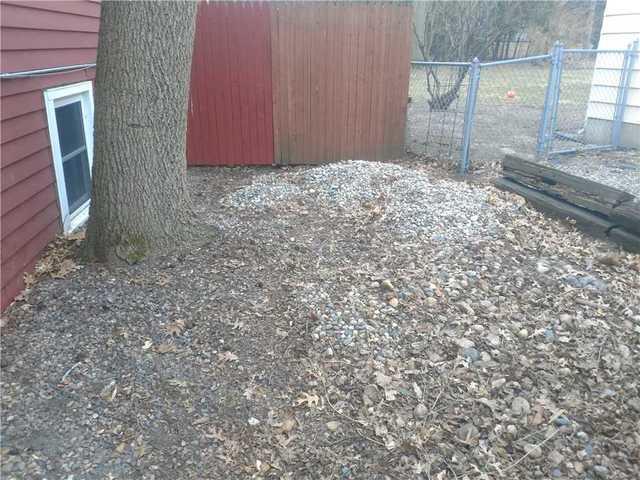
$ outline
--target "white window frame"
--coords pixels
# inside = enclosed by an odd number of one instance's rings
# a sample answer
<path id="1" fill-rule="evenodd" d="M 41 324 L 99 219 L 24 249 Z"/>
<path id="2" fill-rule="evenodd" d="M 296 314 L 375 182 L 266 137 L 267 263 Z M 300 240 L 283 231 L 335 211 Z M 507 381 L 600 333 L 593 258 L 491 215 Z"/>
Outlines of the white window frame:
<path id="1" fill-rule="evenodd" d="M 74 102 L 80 101 L 81 105 L 87 153 L 90 175 L 92 175 L 93 151 L 93 120 L 94 116 L 93 95 L 93 88 L 91 80 L 70 85 L 48 89 L 44 91 L 44 100 L 51 146 L 61 216 L 64 233 L 69 233 L 83 225 L 87 221 L 89 213 L 90 199 L 73 212 L 69 212 L 67 195 L 61 151 L 55 112 L 55 108 Z"/>

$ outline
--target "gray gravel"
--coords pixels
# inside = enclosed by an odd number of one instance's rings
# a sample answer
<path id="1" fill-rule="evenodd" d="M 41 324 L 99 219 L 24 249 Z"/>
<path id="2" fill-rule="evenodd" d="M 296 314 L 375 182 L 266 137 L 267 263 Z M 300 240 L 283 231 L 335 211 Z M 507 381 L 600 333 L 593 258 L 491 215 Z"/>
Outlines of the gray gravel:
<path id="1" fill-rule="evenodd" d="M 575 156 L 562 157 L 552 162 L 551 166 L 575 175 L 625 191 L 640 198 L 640 150 L 629 150 L 598 152 L 585 152 Z"/>
<path id="2" fill-rule="evenodd" d="M 352 216 L 356 217 L 371 216 L 387 227 L 388 232 L 407 237 L 428 236 L 435 241 L 450 239 L 472 241 L 494 234 L 498 228 L 496 217 L 501 212 L 489 206 L 487 188 L 476 187 L 449 180 L 432 180 L 424 173 L 395 164 L 359 161 L 349 161 L 309 169 L 275 173 L 259 177 L 255 182 L 223 198 L 224 205 L 240 210 L 258 211 L 270 208 L 287 208 L 287 203 L 292 203 L 308 209 L 320 209 L 328 215 Z"/>

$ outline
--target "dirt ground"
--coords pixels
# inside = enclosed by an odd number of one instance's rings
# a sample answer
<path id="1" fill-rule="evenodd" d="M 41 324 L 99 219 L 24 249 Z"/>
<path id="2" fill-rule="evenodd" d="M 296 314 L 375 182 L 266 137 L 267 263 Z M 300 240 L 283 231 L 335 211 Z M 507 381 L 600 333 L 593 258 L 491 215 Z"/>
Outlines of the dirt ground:
<path id="1" fill-rule="evenodd" d="M 640 477 L 640 259 L 529 209 L 521 199 L 481 183 L 465 184 L 434 165 L 403 161 L 394 163 L 349 162 L 316 168 L 240 168 L 192 169 L 188 176 L 198 219 L 211 229 L 209 242 L 129 266 L 80 265 L 73 256 L 78 239 L 58 243 L 40 268 L 41 277 L 3 318 L 1 373 L 2 478 L 11 479 L 224 479 L 228 478 L 353 479 L 635 479 Z"/>

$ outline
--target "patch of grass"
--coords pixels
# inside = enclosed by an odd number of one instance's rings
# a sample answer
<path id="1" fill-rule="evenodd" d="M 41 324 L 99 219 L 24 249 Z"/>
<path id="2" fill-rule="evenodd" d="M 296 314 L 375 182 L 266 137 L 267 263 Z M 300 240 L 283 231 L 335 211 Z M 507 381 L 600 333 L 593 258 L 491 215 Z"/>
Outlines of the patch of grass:
<path id="1" fill-rule="evenodd" d="M 512 104 L 543 107 L 548 83 L 550 67 L 549 63 L 501 65 L 481 68 L 480 86 L 478 93 L 478 103 L 487 105 L 491 104 L 502 105 Z M 585 67 L 573 68 L 569 66 L 562 71 L 561 96 L 560 100 L 562 104 L 585 108 L 588 100 L 594 69 Z M 412 66 L 410 77 L 409 95 L 415 103 L 426 102 L 430 99 L 424 67 Z M 459 67 L 438 67 L 437 76 L 441 83 L 442 90 L 446 91 L 448 85 L 452 85 Z M 467 75 L 459 92 L 460 99 L 466 98 L 469 80 Z M 464 108 L 464 102 L 460 101 L 458 108 Z M 514 96 L 510 98 L 506 92 L 513 92 Z"/>

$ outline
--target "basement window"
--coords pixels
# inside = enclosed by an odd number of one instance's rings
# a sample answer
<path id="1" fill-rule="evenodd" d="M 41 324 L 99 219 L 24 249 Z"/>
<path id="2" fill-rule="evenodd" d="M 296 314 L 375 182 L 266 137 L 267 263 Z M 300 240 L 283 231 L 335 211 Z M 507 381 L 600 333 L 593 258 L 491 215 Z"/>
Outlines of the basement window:
<path id="1" fill-rule="evenodd" d="M 91 82 L 83 82 L 67 86 L 49 89 L 44 92 L 45 104 L 60 208 L 63 227 L 65 233 L 71 232 L 84 224 L 88 218 L 91 190 L 91 171 L 93 155 L 93 99 Z"/>

